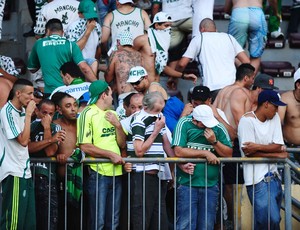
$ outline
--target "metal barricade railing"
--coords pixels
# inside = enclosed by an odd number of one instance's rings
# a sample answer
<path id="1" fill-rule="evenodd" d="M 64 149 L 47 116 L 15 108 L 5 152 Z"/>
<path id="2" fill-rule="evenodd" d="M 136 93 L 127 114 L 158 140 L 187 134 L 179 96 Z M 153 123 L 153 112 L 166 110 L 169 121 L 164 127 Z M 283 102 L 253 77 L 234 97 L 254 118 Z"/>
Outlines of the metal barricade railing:
<path id="1" fill-rule="evenodd" d="M 284 213 L 285 229 L 287 230 L 292 229 L 292 208 L 291 185 L 291 169 L 298 175 L 300 175 L 300 169 L 298 166 L 288 159 L 252 158 L 220 158 L 221 166 L 225 163 L 251 163 L 255 164 L 268 163 L 266 164 L 277 163 L 283 165 L 284 173 Z M 153 162 L 161 164 L 166 163 L 174 164 L 185 163 L 203 163 L 207 165 L 206 159 L 190 158 L 124 158 L 124 162 L 137 163 L 153 163 Z M 131 216 L 130 198 L 131 188 L 130 184 L 131 180 L 131 173 L 128 173 L 127 179 L 128 191 L 127 200 L 128 198 L 126 212 L 128 213 L 126 227 L 122 226 L 122 229 L 129 229 L 132 227 L 130 222 Z M 68 229 L 67 221 L 68 212 L 67 179 L 68 177 L 66 169 L 65 173 L 64 198 L 65 198 L 64 205 L 64 228 Z M 220 169 L 220 197 L 219 208 L 221 209 L 220 218 L 220 229 L 223 229 L 223 198 L 223 171 Z M 86 213 L 83 200 L 82 198 L 80 201 L 80 227 L 77 229 L 86 229 Z M 82 172 L 85 164 L 92 163 L 100 163 L 111 162 L 107 159 L 96 159 L 86 158 L 81 165 Z M 174 189 L 174 205 L 173 218 L 170 222 L 174 225 L 174 229 L 176 230 L 176 222 L 177 212 L 176 206 L 177 202 L 176 197 L 176 189 Z M 34 163 L 38 162 L 51 163 L 50 165 L 56 162 L 55 158 L 32 158 L 30 162 Z M 238 210 L 234 209 L 234 215 L 235 229 L 239 229 Z M 142 187 L 143 191 L 143 206 L 145 207 L 145 171 L 143 174 L 143 183 Z M 176 179 L 177 169 L 175 166 L 174 171 L 174 187 L 177 188 Z M 113 203 L 111 217 L 112 220 L 114 219 L 114 211 L 115 206 L 114 204 L 115 200 L 113 198 L 112 203 Z M 292 149 L 292 148 L 287 151 L 298 153 L 300 149 Z M 159 213 L 161 213 L 161 197 L 159 197 Z M 113 177 L 113 194 L 115 189 L 115 177 Z M 143 208 L 143 213 L 141 213 L 141 218 L 145 219 L 145 211 Z M 161 184 L 159 182 L 158 193 L 161 194 Z M 189 209 L 190 215 L 190 224 L 193 210 Z M 237 196 L 234 201 L 236 204 L 240 202 Z M 74 163 L 74 160 L 68 159 L 67 163 Z M 48 220 L 50 215 L 50 206 L 49 204 L 48 213 Z M 96 195 L 95 199 L 95 203 L 98 204 L 98 198 Z M 95 217 L 98 215 L 98 208 L 96 208 Z M 96 183 L 98 183 L 99 178 L 97 174 Z M 50 220 L 48 222 L 48 229 L 50 229 Z M 51 185 L 51 176 L 49 178 L 49 184 Z M 49 194 L 51 193 L 51 187 L 49 185 Z M 48 201 L 50 204 L 51 197 L 49 196 Z M 162 221 L 159 214 L 159 223 Z M 113 220 L 112 229 L 115 229 Z M 145 224 L 143 221 L 143 229 L 145 229 Z M 206 210 L 208 205 L 206 201 Z M 161 229 L 159 225 L 157 229 Z M 206 168 L 206 175 L 207 173 L 207 166 Z M 97 189 L 96 194 L 99 193 Z M 82 183 L 84 182 L 82 177 Z M 207 201 L 207 193 L 206 195 L 206 199 Z"/>

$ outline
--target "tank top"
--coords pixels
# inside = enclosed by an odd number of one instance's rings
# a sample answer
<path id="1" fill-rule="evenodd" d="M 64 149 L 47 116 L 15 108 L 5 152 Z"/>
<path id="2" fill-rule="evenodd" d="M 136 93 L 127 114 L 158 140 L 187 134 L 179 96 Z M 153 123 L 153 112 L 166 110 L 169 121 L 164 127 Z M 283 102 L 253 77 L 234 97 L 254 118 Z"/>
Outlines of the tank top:
<path id="1" fill-rule="evenodd" d="M 142 16 L 142 10 L 138 8 L 135 7 L 133 11 L 127 14 L 124 14 L 118 11 L 117 9 L 112 12 L 113 16 L 113 21 L 112 19 L 111 27 L 112 43 L 114 44 L 116 41 L 117 35 L 121 32 L 125 30 L 127 30 L 132 33 L 134 39 L 138 36 L 143 35 L 144 33 L 144 22 Z"/>

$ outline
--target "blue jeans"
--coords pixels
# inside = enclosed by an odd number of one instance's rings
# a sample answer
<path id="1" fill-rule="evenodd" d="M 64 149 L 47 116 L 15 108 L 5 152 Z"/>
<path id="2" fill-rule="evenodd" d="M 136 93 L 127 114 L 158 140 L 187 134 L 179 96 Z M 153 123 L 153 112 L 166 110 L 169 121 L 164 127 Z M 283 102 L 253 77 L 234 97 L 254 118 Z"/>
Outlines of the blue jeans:
<path id="1" fill-rule="evenodd" d="M 214 229 L 215 220 L 218 207 L 219 191 L 219 184 L 211 187 L 207 187 L 207 191 L 204 187 L 191 187 L 183 185 L 179 185 L 177 188 L 177 212 L 176 225 L 177 229 L 184 230 L 196 230 L 204 229 L 202 230 L 210 229 Z M 205 199 L 207 195 L 207 200 Z M 207 209 L 204 208 L 207 207 Z"/>
<path id="2" fill-rule="evenodd" d="M 114 178 L 111 176 L 104 176 L 98 173 L 93 170 L 90 170 L 90 175 L 89 175 L 85 184 L 85 191 L 87 195 L 89 203 L 89 225 L 91 230 L 98 229 L 106 229 L 113 230 L 117 228 L 119 224 L 120 210 L 121 203 L 122 183 L 121 176 L 115 176 L 115 184 L 113 188 Z M 114 217 L 112 222 L 112 216 Z M 98 186 L 97 183 L 97 178 L 98 180 Z"/>
<path id="3" fill-rule="evenodd" d="M 268 225 L 270 225 L 270 229 L 275 230 L 280 228 L 280 222 L 281 220 L 280 211 L 282 199 L 282 193 L 281 180 L 278 178 L 272 178 L 269 184 L 263 180 L 253 186 L 247 186 L 247 191 L 250 202 L 254 208 L 254 230 L 263 229 L 268 229 Z M 254 190 L 254 205 L 253 202 L 253 188 Z M 270 212 L 270 221 L 268 215 Z"/>
<path id="4" fill-rule="evenodd" d="M 103 3 L 103 0 L 97 0 L 97 4 L 98 16 L 100 21 L 99 21 L 102 27 L 104 19 L 107 14 L 112 11 L 116 9 L 116 0 L 107 0 L 108 3 L 106 4 Z"/>

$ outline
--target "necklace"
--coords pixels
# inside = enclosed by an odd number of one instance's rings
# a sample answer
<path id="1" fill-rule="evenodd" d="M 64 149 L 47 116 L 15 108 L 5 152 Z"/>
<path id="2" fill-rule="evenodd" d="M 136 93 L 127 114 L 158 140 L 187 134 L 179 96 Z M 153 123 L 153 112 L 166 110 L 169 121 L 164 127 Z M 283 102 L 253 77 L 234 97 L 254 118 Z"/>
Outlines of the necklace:
<path id="1" fill-rule="evenodd" d="M 296 90 L 293 90 L 293 94 L 295 99 L 299 104 L 300 102 L 300 98 L 299 100 L 296 96 Z"/>

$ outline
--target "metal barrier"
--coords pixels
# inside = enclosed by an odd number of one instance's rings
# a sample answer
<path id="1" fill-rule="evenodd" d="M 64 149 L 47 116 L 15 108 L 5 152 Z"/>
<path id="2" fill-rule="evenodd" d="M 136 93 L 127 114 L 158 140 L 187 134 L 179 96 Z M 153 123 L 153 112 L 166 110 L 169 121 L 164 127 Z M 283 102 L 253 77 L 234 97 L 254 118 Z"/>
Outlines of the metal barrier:
<path id="1" fill-rule="evenodd" d="M 252 158 L 219 158 L 222 166 L 223 164 L 228 162 L 233 163 L 252 163 L 256 164 L 265 163 L 271 164 L 272 163 L 277 163 L 283 166 L 284 184 L 283 182 L 284 190 L 284 204 L 283 206 L 285 218 L 285 229 L 288 230 L 292 229 L 292 208 L 291 185 L 291 170 L 295 172 L 300 177 L 300 168 L 288 159 Z M 204 163 L 207 167 L 207 163 L 205 159 L 187 158 L 164 158 L 166 159 L 158 158 L 124 158 L 125 162 L 136 163 L 172 163 L 176 164 L 183 163 Z M 128 193 L 127 197 L 128 201 L 126 211 L 128 213 L 127 217 L 127 222 L 125 226 L 123 222 L 119 229 L 131 229 L 131 221 L 130 223 L 131 215 L 130 199 L 131 188 L 130 183 L 131 177 L 131 173 L 127 173 L 128 187 Z M 70 210 L 68 210 L 67 181 L 68 176 L 65 170 L 64 205 L 64 229 L 68 229 L 68 221 L 67 217 Z M 80 201 L 80 225 L 77 229 L 86 229 L 86 210 L 85 203 L 82 198 Z M 223 186 L 220 186 L 220 196 L 219 207 L 221 212 L 219 216 L 220 229 L 224 229 L 223 214 L 223 203 Z M 83 171 L 84 164 L 91 163 L 99 163 L 110 162 L 108 159 L 94 159 L 86 158 L 80 166 Z M 177 215 L 176 208 L 177 201 L 176 200 L 176 189 L 174 189 L 174 203 L 173 220 L 169 220 L 173 225 L 172 229 L 176 230 L 176 219 Z M 35 163 L 39 162 L 52 163 L 56 162 L 56 158 L 32 158 L 30 162 Z M 144 194 L 145 190 L 145 180 L 143 180 L 143 212 L 140 217 L 145 221 L 145 200 L 146 198 Z M 234 218 L 235 225 L 234 229 L 239 229 L 238 211 L 236 207 L 234 211 L 235 220 Z M 177 188 L 176 179 L 176 166 L 174 169 L 174 187 Z M 223 185 L 223 173 L 220 169 L 220 184 Z M 298 153 L 300 149 L 292 149 L 292 148 L 287 151 Z M 49 195 L 51 192 L 51 175 L 49 178 Z M 159 197 L 159 213 L 162 211 L 160 206 L 161 204 L 161 197 Z M 68 164 L 72 164 L 75 163 L 73 159 L 68 159 Z M 50 205 L 48 205 L 48 220 L 50 216 Z M 114 210 L 112 210 L 111 217 L 113 220 L 114 216 Z M 159 195 L 162 188 L 159 182 Z M 51 197 L 48 195 L 48 204 L 50 203 Z M 234 201 L 236 203 L 240 202 L 237 197 Z M 189 210 L 190 214 L 190 223 L 191 221 L 191 214 L 193 210 Z M 96 209 L 95 216 L 97 216 L 99 210 Z M 48 230 L 50 228 L 50 221 L 48 221 Z M 116 228 L 113 221 L 112 229 Z M 98 188 L 96 185 L 96 194 L 98 194 Z M 96 195 L 95 201 L 97 204 L 98 198 Z M 159 214 L 159 223 L 162 221 Z M 236 193 L 238 193 L 238 187 L 236 187 Z M 145 229 L 145 223 L 143 223 L 143 229 Z M 145 178 L 145 171 L 143 174 L 143 178 Z M 115 201 L 113 198 L 112 202 L 114 205 Z M 252 230 L 253 228 L 253 217 L 252 219 Z M 159 225 L 156 229 L 161 229 Z M 96 180 L 98 183 L 98 174 Z M 206 207 L 209 205 L 206 201 Z M 115 178 L 114 182 L 113 186 L 115 186 Z M 82 178 L 82 182 L 84 182 Z"/>

